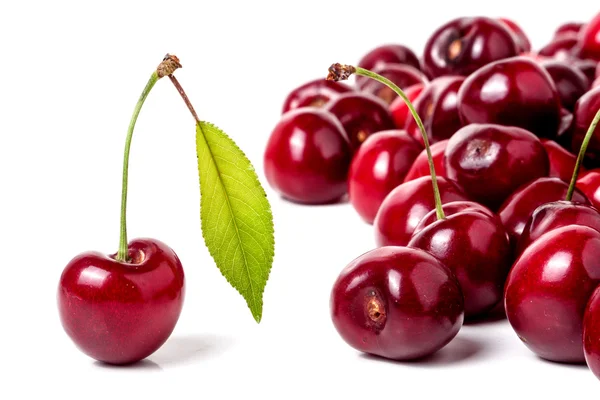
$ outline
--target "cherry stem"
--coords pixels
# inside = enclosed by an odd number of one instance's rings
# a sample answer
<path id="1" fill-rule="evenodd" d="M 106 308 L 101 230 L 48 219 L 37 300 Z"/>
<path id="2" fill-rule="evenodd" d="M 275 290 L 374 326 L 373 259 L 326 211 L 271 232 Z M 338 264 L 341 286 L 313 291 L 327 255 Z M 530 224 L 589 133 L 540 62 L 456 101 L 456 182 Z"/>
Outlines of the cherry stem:
<path id="1" fill-rule="evenodd" d="M 576 185 L 581 165 L 585 156 L 586 151 L 590 140 L 600 120 L 600 108 L 596 114 L 590 125 L 582 142 L 579 153 L 577 158 L 572 176 L 568 190 L 565 200 L 567 201 L 571 201 Z"/>
<path id="2" fill-rule="evenodd" d="M 196 112 L 187 95 L 179 82 L 174 75 L 169 75 L 169 77 L 171 81 L 175 87 L 194 118 L 196 122 L 200 122 Z"/>
<path id="3" fill-rule="evenodd" d="M 329 69 L 329 74 L 326 79 L 336 81 L 345 80 L 354 73 L 354 74 L 367 77 L 375 80 L 387 86 L 394 91 L 397 95 L 401 97 L 409 109 L 420 130 L 426 150 L 432 183 L 437 219 L 444 219 L 445 215 L 442 207 L 442 203 L 432 156 L 427 133 L 420 117 L 408 97 L 398 86 L 388 79 L 378 74 L 366 69 L 349 65 L 339 64 L 333 64 Z"/>

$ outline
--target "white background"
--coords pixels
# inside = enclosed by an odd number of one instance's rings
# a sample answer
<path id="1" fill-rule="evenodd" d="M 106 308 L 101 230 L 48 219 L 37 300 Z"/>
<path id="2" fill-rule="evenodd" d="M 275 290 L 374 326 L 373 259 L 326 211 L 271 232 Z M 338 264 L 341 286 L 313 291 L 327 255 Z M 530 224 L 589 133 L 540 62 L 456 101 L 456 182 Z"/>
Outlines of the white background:
<path id="1" fill-rule="evenodd" d="M 168 51 L 179 56 L 184 67 L 176 73 L 202 118 L 214 122 L 236 140 L 255 165 L 263 182 L 262 152 L 288 90 L 310 79 L 324 76 L 332 62 L 353 63 L 374 46 L 387 42 L 406 43 L 419 54 L 430 33 L 445 21 L 461 15 L 508 16 L 522 25 L 537 49 L 549 40 L 555 27 L 568 20 L 588 20 L 600 9 L 593 1 L 544 2 L 522 1 L 392 1 L 388 2 L 312 1 L 238 1 L 153 2 L 3 1 L 0 16 L 0 266 L 0 398 L 124 399 L 252 398 L 261 399 L 381 399 L 580 398 L 597 396 L 600 384 L 585 367 L 552 364 L 536 358 L 519 341 L 505 320 L 464 327 L 451 344 L 428 361 L 396 363 L 359 355 L 339 338 L 329 318 L 329 291 L 338 273 L 349 261 L 374 246 L 371 227 L 362 222 L 349 204 L 321 207 L 301 207 L 282 201 L 268 188 L 276 225 L 276 257 L 266 290 L 263 322 L 257 326 L 242 299 L 218 272 L 203 243 L 199 225 L 199 194 L 192 118 L 168 80 L 158 82 L 141 113 L 132 148 L 128 221 L 130 238 L 145 236 L 159 238 L 175 249 L 185 266 L 187 294 L 182 316 L 170 340 L 146 361 L 129 368 L 104 367 L 75 349 L 59 323 L 55 298 L 59 276 L 66 263 L 78 253 L 90 249 L 111 253 L 117 250 L 122 152 L 125 133 L 133 107 L 152 70 Z"/>

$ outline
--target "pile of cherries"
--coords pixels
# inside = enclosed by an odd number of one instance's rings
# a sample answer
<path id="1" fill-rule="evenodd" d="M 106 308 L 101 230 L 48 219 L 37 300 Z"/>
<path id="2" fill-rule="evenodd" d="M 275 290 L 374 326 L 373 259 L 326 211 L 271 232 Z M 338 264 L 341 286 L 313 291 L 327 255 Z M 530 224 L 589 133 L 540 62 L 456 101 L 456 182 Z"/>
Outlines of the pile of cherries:
<path id="1" fill-rule="evenodd" d="M 373 50 L 342 74 L 356 72 L 354 86 L 320 78 L 294 89 L 285 100 L 282 117 L 268 140 L 263 166 L 268 183 L 285 198 L 302 204 L 323 204 L 348 199 L 364 221 L 373 224 L 378 248 L 358 257 L 343 270 L 334 285 L 331 296 L 332 319 L 340 335 L 355 349 L 393 359 L 406 360 L 428 356 L 452 341 L 466 319 L 483 318 L 502 302 L 511 326 L 526 346 L 539 356 L 553 361 L 575 363 L 586 362 L 600 379 L 600 213 L 595 207 L 600 208 L 600 127 L 592 129 L 600 114 L 600 14 L 587 23 L 568 23 L 558 28 L 552 42 L 534 53 L 526 34 L 511 20 L 480 17 L 458 18 L 437 29 L 427 42 L 422 59 L 404 45 L 384 45 Z M 375 80 L 362 74 L 366 69 L 378 74 Z"/>

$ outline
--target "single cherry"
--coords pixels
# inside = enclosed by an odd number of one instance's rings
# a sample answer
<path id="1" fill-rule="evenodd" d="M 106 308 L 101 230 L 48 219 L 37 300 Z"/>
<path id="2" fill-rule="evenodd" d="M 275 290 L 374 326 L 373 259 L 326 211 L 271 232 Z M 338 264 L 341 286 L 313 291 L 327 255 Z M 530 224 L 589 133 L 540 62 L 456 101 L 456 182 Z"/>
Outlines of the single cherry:
<path id="1" fill-rule="evenodd" d="M 493 123 L 524 128 L 541 137 L 553 138 L 557 136 L 561 119 L 561 108 L 560 99 L 551 76 L 538 64 L 524 57 L 516 57 L 495 62 L 481 68 L 466 79 L 458 92 L 458 109 L 464 123 Z"/>
<path id="2" fill-rule="evenodd" d="M 539 50 L 538 54 L 545 57 L 549 57 L 560 60 L 566 60 L 573 57 L 578 42 L 578 38 L 577 34 L 571 33 L 565 33 L 554 37 L 547 45 L 546 45 Z"/>
<path id="3" fill-rule="evenodd" d="M 588 303 L 584 314 L 583 331 L 583 340 L 584 354 L 587 365 L 597 378 L 600 379 L 600 287 L 598 287 L 592 295 Z"/>
<path id="4" fill-rule="evenodd" d="M 446 176 L 451 180 L 456 182 L 470 198 L 483 204 L 494 210 L 520 186 L 537 178 L 548 175 L 549 167 L 548 157 L 543 145 L 535 135 L 524 129 L 516 127 L 509 127 L 493 124 L 471 124 L 462 128 L 453 136 L 449 140 L 445 153 Z"/>
<path id="5" fill-rule="evenodd" d="M 600 109 L 600 88 L 595 88 L 586 93 L 577 101 L 574 112 L 574 123 L 571 150 L 578 151 L 582 143 L 584 137 L 595 115 Z M 600 127 L 596 127 L 588 145 L 588 149 L 584 163 L 589 168 L 595 168 L 600 167 Z"/>
<path id="6" fill-rule="evenodd" d="M 346 194 L 347 188 L 346 180 L 351 159 L 351 151 L 342 126 L 335 116 L 327 111 L 315 108 L 300 108 L 284 114 L 272 132 L 267 144 L 264 159 L 264 169 L 266 178 L 270 185 L 284 197 L 295 202 L 310 204 L 322 204 L 336 201 Z"/>
<path id="7" fill-rule="evenodd" d="M 490 209 L 482 205 L 482 204 L 471 201 L 453 201 L 442 205 L 442 210 L 445 216 L 448 217 L 461 212 L 479 212 L 491 218 L 499 218 Z M 417 225 L 413 233 L 413 236 L 417 235 L 420 231 L 439 220 L 437 213 L 437 210 L 432 210 L 422 218 Z"/>
<path id="8" fill-rule="evenodd" d="M 403 90 L 415 84 L 425 84 L 428 80 L 422 72 L 409 65 L 397 64 L 384 64 L 373 69 L 374 72 L 390 80 Z M 361 84 L 360 88 L 362 92 L 368 93 L 377 96 L 389 105 L 397 96 L 395 92 L 384 84 L 374 80 L 367 80 Z"/>
<path id="9" fill-rule="evenodd" d="M 505 18 L 499 18 L 498 20 L 504 24 L 514 36 L 516 43 L 518 47 L 519 53 L 530 52 L 531 50 L 531 45 L 530 41 L 525 33 L 519 25 L 513 21 L 509 19 Z"/>
<path id="10" fill-rule="evenodd" d="M 332 321 L 338 332 L 349 345 L 360 351 L 395 360 L 408 360 L 420 358 L 430 355 L 442 348 L 455 337 L 462 325 L 464 318 L 463 296 L 457 280 L 446 266 L 425 251 L 400 247 L 381 247 L 362 255 L 350 263 L 341 273 L 334 284 L 330 299 Z"/>
<path id="11" fill-rule="evenodd" d="M 282 114 L 294 109 L 302 107 L 322 107 L 330 101 L 343 93 L 353 92 L 355 90 L 349 86 L 342 83 L 330 81 L 323 79 L 316 79 L 300 86 L 291 91 L 285 100 L 283 105 Z"/>
<path id="12" fill-rule="evenodd" d="M 420 145 L 403 130 L 391 130 L 374 133 L 366 140 L 353 157 L 348 178 L 348 191 L 350 201 L 360 216 L 368 223 L 372 223 L 382 202 L 389 192 L 404 181 L 404 177 L 421 150 Z"/>
<path id="13" fill-rule="evenodd" d="M 580 22 L 568 22 L 559 26 L 555 31 L 554 35 L 555 37 L 560 36 L 564 34 L 575 34 L 579 33 L 582 28 L 585 24 Z"/>
<path id="14" fill-rule="evenodd" d="M 528 246 L 514 264 L 507 279 L 505 291 L 505 308 L 509 322 L 523 343 L 538 356 L 552 361 L 573 363 L 584 361 L 583 342 L 583 319 L 586 306 L 594 289 L 600 284 L 600 232 L 586 226 L 570 225 L 546 233 Z"/>
<path id="15" fill-rule="evenodd" d="M 588 59 L 570 58 L 572 59 L 567 60 L 571 65 L 582 72 L 587 78 L 590 85 L 594 81 L 596 69 L 599 61 Z"/>
<path id="16" fill-rule="evenodd" d="M 414 161 L 404 180 L 406 182 L 425 176 L 430 176 L 430 169 L 428 161 L 426 148 L 425 150 L 424 148 Z M 448 140 L 442 140 L 430 146 L 430 150 L 432 155 L 436 173 L 438 177 L 446 177 L 444 155 Z"/>
<path id="17" fill-rule="evenodd" d="M 570 182 L 571 177 L 576 163 L 576 156 L 554 141 L 546 139 L 540 139 L 548 155 L 550 165 L 548 177 L 557 177 L 566 182 Z M 585 168 L 580 167 L 582 171 Z"/>
<path id="18" fill-rule="evenodd" d="M 466 17 L 452 20 L 435 31 L 426 43 L 423 59 L 423 71 L 431 78 L 446 75 L 458 75 L 467 76 L 481 67 L 494 61 L 510 57 L 516 56 L 519 51 L 515 37 L 504 23 L 486 17 Z"/>
<path id="19" fill-rule="evenodd" d="M 389 107 L 391 114 L 397 128 L 399 129 L 403 129 L 407 121 L 410 117 L 408 106 L 407 106 L 405 101 L 400 97 L 396 97 L 392 102 Z M 404 91 L 409 100 L 413 103 L 419 97 L 426 85 L 427 84 L 422 83 L 418 83 L 407 88 Z"/>
<path id="20" fill-rule="evenodd" d="M 411 66 L 419 70 L 421 69 L 420 61 L 414 52 L 407 47 L 399 44 L 386 44 L 373 49 L 368 53 L 358 62 L 358 66 L 368 70 L 372 70 L 386 64 L 402 64 Z M 368 81 L 368 78 L 361 76 L 356 76 L 356 84 L 360 87 L 363 82 Z"/>
<path id="21" fill-rule="evenodd" d="M 414 103 L 414 106 L 417 112 L 421 117 L 431 144 L 442 140 L 450 138 L 459 128 L 463 126 L 457 108 L 457 94 L 460 87 L 464 80 L 464 77 L 454 76 L 440 77 L 433 80 L 426 86 Z M 423 145 L 423 140 L 418 126 L 413 118 L 409 118 L 405 125 L 406 131 Z"/>
<path id="22" fill-rule="evenodd" d="M 578 69 L 564 62 L 554 60 L 554 61 L 543 62 L 542 65 L 546 71 L 550 74 L 558 92 L 562 107 L 563 107 L 572 112 L 578 99 L 589 89 L 589 83 L 587 77 Z"/>
<path id="23" fill-rule="evenodd" d="M 600 61 L 600 13 L 598 13 L 592 20 L 583 27 L 579 33 L 578 39 L 579 55 L 581 59 L 592 59 Z"/>
<path id="24" fill-rule="evenodd" d="M 395 127 L 394 123 L 386 103 L 375 96 L 365 93 L 348 93 L 338 97 L 326 105 L 325 109 L 334 114 L 341 123 L 348 138 L 350 143 L 351 150 L 355 152 L 366 139 L 371 134 L 378 131 L 394 129 Z"/>
<path id="25" fill-rule="evenodd" d="M 587 196 L 593 206 L 600 209 L 600 169 L 593 169 L 595 170 L 584 171 L 579 177 L 577 181 L 577 188 Z"/>

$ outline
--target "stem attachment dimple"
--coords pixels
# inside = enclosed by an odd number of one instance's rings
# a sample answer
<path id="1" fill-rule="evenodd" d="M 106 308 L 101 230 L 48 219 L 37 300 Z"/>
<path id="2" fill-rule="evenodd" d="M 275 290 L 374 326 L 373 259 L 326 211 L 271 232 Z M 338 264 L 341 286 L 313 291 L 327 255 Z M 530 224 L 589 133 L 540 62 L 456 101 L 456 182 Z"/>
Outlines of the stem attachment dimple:
<path id="1" fill-rule="evenodd" d="M 600 108 L 596 114 L 590 125 L 582 142 L 576 161 L 574 169 L 568 190 L 565 200 L 567 201 L 571 201 L 576 185 L 580 169 L 590 140 L 600 120 Z"/>
<path id="2" fill-rule="evenodd" d="M 422 121 L 410 100 L 402 90 L 390 80 L 378 74 L 363 68 L 343 64 L 335 63 L 330 66 L 328 75 L 326 79 L 335 81 L 346 80 L 353 74 L 367 77 L 375 80 L 389 87 L 399 96 L 403 99 L 410 111 L 421 133 L 425 147 L 428 160 L 433 189 L 436 213 L 438 219 L 445 218 L 434 165 L 429 143 L 429 139 Z"/>

